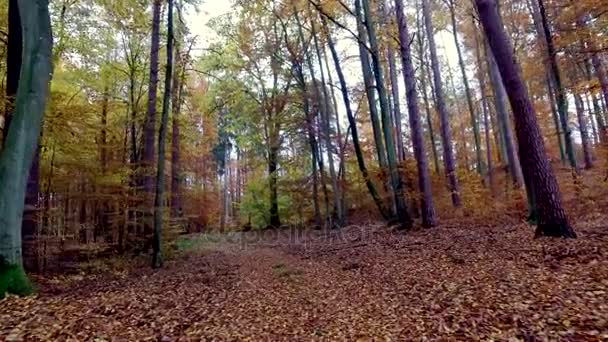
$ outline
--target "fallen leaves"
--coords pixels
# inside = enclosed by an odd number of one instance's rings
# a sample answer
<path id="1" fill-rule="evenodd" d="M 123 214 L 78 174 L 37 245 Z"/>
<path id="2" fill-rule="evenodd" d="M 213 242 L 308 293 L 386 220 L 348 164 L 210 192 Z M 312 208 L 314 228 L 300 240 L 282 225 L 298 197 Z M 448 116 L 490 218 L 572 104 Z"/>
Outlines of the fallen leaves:
<path id="1" fill-rule="evenodd" d="M 0 339 L 13 340 L 238 340 L 416 340 L 608 340 L 608 263 L 605 250 L 608 240 L 604 225 L 579 223 L 576 227 L 581 237 L 574 241 L 543 239 L 533 240 L 530 228 L 523 224 L 509 227 L 475 226 L 453 223 L 431 230 L 397 233 L 378 225 L 346 228 L 340 231 L 314 231 L 275 235 L 270 239 L 245 239 L 247 244 L 223 242 L 175 260 L 159 271 L 136 268 L 121 276 L 72 279 L 68 286 L 46 282 L 38 296 L 22 298 L 10 297 L 0 302 Z"/>

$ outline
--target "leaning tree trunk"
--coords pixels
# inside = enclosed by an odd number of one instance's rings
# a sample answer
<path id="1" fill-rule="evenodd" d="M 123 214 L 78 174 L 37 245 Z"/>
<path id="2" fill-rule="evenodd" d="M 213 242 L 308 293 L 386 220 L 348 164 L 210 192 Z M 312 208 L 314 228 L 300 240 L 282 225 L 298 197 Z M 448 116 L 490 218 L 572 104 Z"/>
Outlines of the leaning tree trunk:
<path id="1" fill-rule="evenodd" d="M 173 43 L 174 39 L 173 26 L 173 0 L 168 0 L 167 23 L 167 62 L 165 72 L 165 78 L 162 113 L 159 132 L 158 145 L 158 158 L 156 178 L 156 188 L 154 204 L 154 227 L 152 249 L 153 247 L 152 268 L 159 268 L 163 266 L 162 247 L 161 249 L 164 210 L 165 182 L 165 160 L 166 140 L 172 90 L 173 60 Z"/>
<path id="2" fill-rule="evenodd" d="M 386 146 L 389 171 L 395 203 L 397 217 L 401 229 L 409 229 L 412 225 L 412 221 L 408 211 L 404 196 L 404 188 L 402 178 L 399 171 L 394 139 L 393 138 L 393 124 L 390 113 L 388 110 L 388 106 L 386 90 L 384 83 L 384 78 L 380 61 L 379 48 L 371 11 L 369 0 L 362 0 L 363 10 L 365 21 L 365 25 L 367 29 L 371 52 L 373 69 L 380 100 L 380 105 L 383 128 L 384 139 Z"/>
<path id="3" fill-rule="evenodd" d="M 347 117 L 350 125 L 352 138 L 358 166 L 369 192 L 373 199 L 380 213 L 384 219 L 389 219 L 391 215 L 389 210 L 385 206 L 375 186 L 366 166 L 362 148 L 361 148 L 356 121 L 351 106 L 346 80 L 340 62 L 339 57 L 332 38 L 328 31 L 327 37 L 327 41 L 332 57 L 340 85 L 343 100 L 346 110 Z M 355 0 L 357 4 L 359 0 Z"/>
<path id="4" fill-rule="evenodd" d="M 25 1 L 18 1 L 23 31 L 23 56 L 18 91 L 17 89 L 14 113 L 4 146 L 0 155 L 0 298 L 6 293 L 25 294 L 31 291 L 31 287 L 22 267 L 21 229 L 28 172 L 32 163 L 39 140 L 52 71 L 52 35 L 47 0 Z"/>
<path id="5" fill-rule="evenodd" d="M 415 157 L 417 162 L 417 167 L 419 183 L 419 187 L 421 195 L 422 223 L 424 227 L 432 227 L 436 225 L 436 216 L 433 201 L 430 177 L 426 155 L 418 105 L 418 97 L 416 88 L 415 73 L 412 61 L 410 47 L 410 37 L 404 12 L 403 0 L 395 0 L 395 9 L 399 34 L 401 58 L 403 69 L 403 75 L 405 83 L 408 107 L 409 120 Z"/>
<path id="6" fill-rule="evenodd" d="M 444 155 L 444 164 L 446 173 L 449 183 L 453 205 L 456 207 L 461 207 L 460 188 L 456 173 L 452 145 L 452 141 L 451 130 L 446 106 L 444 98 L 441 72 L 434 38 L 434 32 L 430 7 L 429 0 L 422 0 L 422 7 L 427 38 L 429 44 L 429 48 L 433 73 L 435 89 L 435 99 L 441 123 L 441 129 L 442 143 Z"/>
<path id="7" fill-rule="evenodd" d="M 547 50 L 556 92 L 557 101 L 561 124 L 564 134 L 565 147 L 569 162 L 571 167 L 576 170 L 577 166 L 576 158 L 572 141 L 571 132 L 568 122 L 568 103 L 565 90 L 562 84 L 561 75 L 557 59 L 557 52 L 554 45 L 553 38 L 549 25 L 543 0 L 538 0 L 540 15 L 545 37 Z"/>
<path id="8" fill-rule="evenodd" d="M 546 152 L 540 128 L 537 121 L 536 113 L 528 95 L 528 91 L 522 79 L 520 68 L 516 61 L 510 41 L 501 23 L 494 0 L 476 0 L 475 3 L 487 37 L 501 74 L 514 114 L 519 146 L 519 151 L 522 162 L 524 177 L 528 179 L 535 196 L 538 210 L 538 224 L 536 232 L 537 236 L 545 235 L 558 237 L 575 238 L 576 234 L 570 224 L 562 204 L 561 196 L 557 180 L 551 168 Z"/>

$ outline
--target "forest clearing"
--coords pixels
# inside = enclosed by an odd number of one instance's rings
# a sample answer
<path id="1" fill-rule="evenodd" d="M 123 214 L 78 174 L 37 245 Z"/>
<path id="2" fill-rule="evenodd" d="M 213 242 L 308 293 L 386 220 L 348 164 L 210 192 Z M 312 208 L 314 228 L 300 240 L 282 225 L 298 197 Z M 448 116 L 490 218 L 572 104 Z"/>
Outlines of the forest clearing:
<path id="1" fill-rule="evenodd" d="M 14 341 L 265 340 L 367 340 L 608 341 L 608 2 L 601 0 L 229 0 L 10 0 L 0 3 L 0 339 Z"/>

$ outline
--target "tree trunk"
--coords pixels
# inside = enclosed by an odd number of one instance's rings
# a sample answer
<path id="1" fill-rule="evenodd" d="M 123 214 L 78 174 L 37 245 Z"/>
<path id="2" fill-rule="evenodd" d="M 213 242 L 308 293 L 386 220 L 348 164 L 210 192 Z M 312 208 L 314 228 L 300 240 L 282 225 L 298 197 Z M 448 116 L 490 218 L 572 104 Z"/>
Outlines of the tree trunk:
<path id="1" fill-rule="evenodd" d="M 432 16 L 430 8 L 429 0 L 423 0 L 422 5 L 424 21 L 431 59 L 435 89 L 435 100 L 441 123 L 441 129 L 442 143 L 444 155 L 444 164 L 446 173 L 449 183 L 449 187 L 451 192 L 452 202 L 455 207 L 461 207 L 460 188 L 456 173 L 452 145 L 452 141 L 451 130 L 447 110 L 444 99 L 442 80 L 434 37 L 434 31 L 432 21 Z"/>
<path id="2" fill-rule="evenodd" d="M 172 216 L 179 217 L 183 216 L 182 192 L 181 188 L 182 184 L 181 165 L 181 139 L 180 130 L 181 126 L 180 119 L 181 109 L 183 94 L 187 64 L 187 60 L 182 58 L 176 43 L 176 66 L 181 66 L 180 73 L 174 72 L 173 78 L 172 97 L 172 142 L 171 165 L 171 206 Z"/>
<path id="3" fill-rule="evenodd" d="M 366 167 L 362 149 L 361 149 L 356 121 L 352 110 L 346 81 L 332 37 L 328 32 L 327 40 L 340 84 L 343 99 L 346 110 L 347 117 L 351 128 L 351 133 L 356 156 L 359 169 L 365 182 L 369 192 L 373 199 L 379 211 L 383 218 L 388 220 L 390 217 L 390 213 L 384 204 L 372 180 Z M 359 0 L 356 0 L 357 6 L 357 15 L 360 15 L 360 11 Z"/>
<path id="4" fill-rule="evenodd" d="M 561 75 L 557 59 L 557 53 L 554 45 L 553 38 L 549 25 L 543 0 L 538 0 L 540 15 L 547 47 L 548 55 L 555 87 L 558 109 L 560 116 L 561 124 L 564 134 L 565 147 L 569 162 L 571 167 L 576 170 L 577 166 L 576 158 L 573 146 L 571 134 L 571 130 L 568 123 L 568 104 L 565 90 L 562 84 Z"/>
<path id="5" fill-rule="evenodd" d="M 504 83 L 514 114 L 517 134 L 524 175 L 530 182 L 537 203 L 538 213 L 538 224 L 536 235 L 575 238 L 576 234 L 570 225 L 562 204 L 561 196 L 558 184 L 547 157 L 541 132 L 534 109 L 521 76 L 521 70 L 516 61 L 510 41 L 501 23 L 494 0 L 475 0 L 476 6 L 487 37 Z"/>
<path id="6" fill-rule="evenodd" d="M 593 158 L 591 154 L 591 148 L 588 134 L 586 118 L 585 117 L 585 111 L 583 101 L 579 93 L 574 96 L 580 135 L 581 135 L 581 141 L 582 145 L 585 164 L 585 169 L 589 169 L 593 168 Z"/>
<path id="7" fill-rule="evenodd" d="M 509 171 L 514 185 L 518 187 L 524 184 L 520 160 L 517 155 L 517 151 L 515 146 L 511 128 L 511 121 L 507 107 L 507 95 L 505 89 L 504 80 L 501 76 L 500 71 L 492 52 L 489 48 L 487 40 L 486 42 L 486 56 L 490 79 L 494 89 L 494 98 L 498 124 L 502 137 L 502 143 L 504 144 L 506 157 L 509 165 Z"/>
<path id="8" fill-rule="evenodd" d="M 342 206 L 341 201 L 342 196 L 339 189 L 337 177 L 334 164 L 330 122 L 331 116 L 331 108 L 329 95 L 326 84 L 322 57 L 318 39 L 314 22 L 315 18 L 311 17 L 311 23 L 313 39 L 322 83 L 318 86 L 315 76 L 312 60 L 309 56 L 307 58 L 314 86 L 321 88 L 320 96 L 316 97 L 323 103 L 320 110 L 322 126 L 324 131 L 325 143 L 327 149 L 328 165 L 332 182 L 333 193 L 334 199 L 335 225 L 339 227 L 343 224 Z M 324 29 L 327 35 L 329 34 L 328 27 L 323 20 Z"/>
<path id="9" fill-rule="evenodd" d="M 407 98 L 409 120 L 413 147 L 417 165 L 419 188 L 421 195 L 422 223 L 423 227 L 432 227 L 436 225 L 436 217 L 432 194 L 431 183 L 422 130 L 420 122 L 420 116 L 418 104 L 418 96 L 416 88 L 415 73 L 411 57 L 410 44 L 410 37 L 404 12 L 403 0 L 395 0 L 395 9 L 399 34 L 401 58 Z"/>
<path id="10" fill-rule="evenodd" d="M 477 121 L 475 107 L 473 103 L 472 93 L 469 84 L 464 60 L 462 54 L 458 37 L 455 11 L 454 6 L 454 0 L 449 0 L 449 3 L 451 19 L 453 35 L 463 82 L 468 106 L 471 119 L 471 125 L 473 129 L 475 147 L 477 171 L 481 176 L 484 173 L 482 159 L 481 142 L 479 126 Z"/>
<path id="11" fill-rule="evenodd" d="M 380 105 L 384 138 L 386 146 L 389 170 L 398 221 L 401 229 L 409 229 L 412 225 L 412 221 L 408 211 L 404 196 L 404 188 L 402 178 L 398 168 L 396 152 L 393 136 L 393 125 L 388 107 L 386 89 L 384 83 L 384 78 L 381 66 L 378 43 L 372 16 L 369 0 L 362 0 L 362 4 L 370 45 L 373 69 L 380 100 Z"/>
<path id="12" fill-rule="evenodd" d="M 25 294 L 31 291 L 31 287 L 22 267 L 21 231 L 27 178 L 39 140 L 52 71 L 52 39 L 48 1 L 44 0 L 31 1 L 19 0 L 19 13 L 27 14 L 20 17 L 23 30 L 23 56 L 18 89 L 16 94 L 15 109 L 4 147 L 0 155 L 0 298 L 7 292 L 17 294 Z"/>
<path id="13" fill-rule="evenodd" d="M 392 106 L 395 128 L 395 139 L 397 150 L 397 156 L 399 161 L 404 161 L 406 158 L 406 152 L 404 146 L 402 127 L 402 117 L 399 86 L 397 75 L 397 69 L 395 59 L 395 53 L 392 46 L 393 40 L 390 36 L 387 42 L 387 48 L 386 53 L 387 53 L 389 77 L 391 89 L 392 101 Z M 390 22 L 388 19 L 392 17 L 389 12 L 387 0 L 381 0 L 379 4 L 382 10 L 383 18 L 381 21 L 381 26 L 386 27 L 390 27 Z"/>
<path id="14" fill-rule="evenodd" d="M 14 108 L 15 97 L 17 93 L 22 60 L 23 39 L 22 32 L 21 22 L 18 4 L 18 0 L 9 0 L 8 5 L 8 33 L 6 65 L 7 66 L 6 77 L 6 96 L 7 100 L 5 105 L 4 122 L 2 127 L 2 134 L 0 144 L 1 149 L 7 137 L 8 131 L 11 121 Z"/>
<path id="15" fill-rule="evenodd" d="M 158 75 L 160 42 L 160 22 L 161 0 L 153 0 L 153 11 L 151 41 L 151 48 L 150 59 L 147 112 L 144 124 L 143 141 L 143 151 L 141 160 L 143 169 L 141 174 L 145 199 L 144 206 L 148 206 L 152 200 L 154 192 L 154 182 L 153 173 L 155 148 L 156 126 Z M 144 224 L 144 228 L 145 234 L 149 232 L 151 225 L 149 221 L 150 213 L 146 213 L 146 218 Z"/>
<path id="16" fill-rule="evenodd" d="M 165 72 L 165 79 L 163 99 L 162 115 L 160 125 L 158 143 L 158 156 L 156 180 L 156 188 L 154 204 L 154 228 L 152 248 L 153 248 L 152 267 L 159 268 L 163 266 L 162 245 L 161 247 L 162 239 L 164 206 L 165 184 L 165 154 L 171 96 L 172 92 L 173 58 L 173 44 L 174 40 L 173 23 L 173 0 L 168 0 L 167 23 L 167 62 Z"/>
<path id="17" fill-rule="evenodd" d="M 355 4 L 356 8 L 359 48 L 360 57 L 365 90 L 368 101 L 370 116 L 376 149 L 378 157 L 379 168 L 386 169 L 388 165 L 386 157 L 386 151 L 384 147 L 381 124 L 379 120 L 376 102 L 374 78 L 372 73 L 368 48 L 365 44 L 367 40 L 367 33 L 364 24 L 364 18 L 363 20 L 360 0 L 355 0 Z"/>

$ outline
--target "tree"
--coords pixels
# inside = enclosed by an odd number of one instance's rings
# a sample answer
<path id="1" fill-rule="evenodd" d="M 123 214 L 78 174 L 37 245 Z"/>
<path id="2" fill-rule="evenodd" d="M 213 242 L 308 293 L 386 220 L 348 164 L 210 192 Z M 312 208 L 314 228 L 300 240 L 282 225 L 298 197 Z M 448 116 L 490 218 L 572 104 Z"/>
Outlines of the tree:
<path id="1" fill-rule="evenodd" d="M 431 66 L 433 73 L 436 106 L 438 111 L 441 123 L 441 132 L 445 170 L 449 183 L 453 205 L 456 207 L 461 207 L 460 188 L 456 173 L 452 145 L 452 137 L 449 119 L 444 97 L 442 79 L 435 41 L 432 20 L 432 14 L 430 8 L 429 0 L 422 0 L 422 7 L 425 27 L 429 48 L 431 60 Z"/>
<path id="2" fill-rule="evenodd" d="M 395 8 L 399 33 L 400 49 L 403 68 L 403 75 L 406 88 L 409 120 L 415 157 L 417 162 L 419 189 L 421 193 L 422 225 L 425 227 L 432 227 L 436 225 L 436 217 L 432 195 L 431 183 L 420 120 L 420 115 L 418 105 L 418 98 L 415 79 L 415 75 L 410 48 L 410 37 L 404 12 L 403 0 L 395 0 Z"/>
<path id="3" fill-rule="evenodd" d="M 52 39 L 48 1 L 44 0 L 28 1 L 22 0 L 18 2 L 23 31 L 23 59 L 18 89 L 16 94 L 15 109 L 4 147 L 0 155 L 0 298 L 6 293 L 24 294 L 32 290 L 22 267 L 21 242 L 21 228 L 28 171 L 32 163 L 40 134 L 52 71 Z"/>
<path id="4" fill-rule="evenodd" d="M 156 180 L 156 188 L 154 204 L 154 224 L 153 241 L 152 245 L 153 251 L 152 268 L 161 268 L 163 264 L 161 245 L 164 211 L 165 179 L 166 141 L 168 126 L 168 119 L 170 108 L 172 90 L 173 60 L 173 43 L 174 39 L 173 24 L 173 0 L 168 0 L 167 23 L 167 60 L 165 74 L 165 78 L 162 113 L 159 132 L 158 145 L 158 156 Z"/>
<path id="5" fill-rule="evenodd" d="M 389 111 L 387 97 L 382 68 L 380 62 L 379 48 L 370 6 L 368 0 L 361 0 L 370 45 L 370 49 L 374 74 L 380 100 L 380 109 L 382 120 L 384 139 L 386 146 L 389 171 L 398 221 L 403 229 L 407 229 L 411 228 L 412 222 L 408 212 L 406 203 L 404 197 L 404 191 L 403 182 L 397 166 L 397 159 L 394 139 L 393 136 L 393 123 Z"/>
<path id="6" fill-rule="evenodd" d="M 563 207 L 559 187 L 555 176 L 548 161 L 540 129 L 537 120 L 535 111 L 529 98 L 528 91 L 522 79 L 520 69 L 514 56 L 511 44 L 499 17 L 495 0 L 476 0 L 475 4 L 483 27 L 502 77 L 514 114 L 520 154 L 524 176 L 530 183 L 537 202 L 538 212 L 538 224 L 536 232 L 537 236 L 548 236 L 570 238 L 575 238 L 576 234 L 570 224 Z"/>

